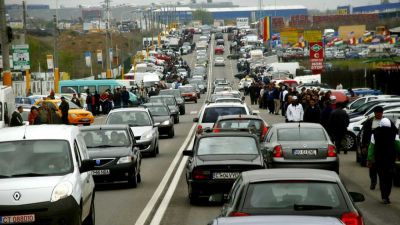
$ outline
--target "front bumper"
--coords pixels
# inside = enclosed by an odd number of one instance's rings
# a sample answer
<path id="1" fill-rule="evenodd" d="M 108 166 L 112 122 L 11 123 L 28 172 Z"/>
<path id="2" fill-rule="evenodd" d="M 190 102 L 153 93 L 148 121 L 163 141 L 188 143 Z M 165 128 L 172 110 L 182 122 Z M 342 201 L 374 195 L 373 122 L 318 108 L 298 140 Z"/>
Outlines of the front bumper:
<path id="1" fill-rule="evenodd" d="M 160 125 L 158 128 L 158 130 L 160 135 L 163 134 L 168 134 L 173 127 L 172 123 L 171 125 L 167 125 L 163 126 L 165 125 Z"/>
<path id="2" fill-rule="evenodd" d="M 76 225 L 81 224 L 81 212 L 80 207 L 72 196 L 68 197 L 55 202 L 45 202 L 37 203 L 22 205 L 0 205 L 0 217 L 5 216 L 26 215 L 33 214 L 35 219 L 35 223 L 30 223 L 28 224 L 49 225 Z"/>
<path id="3" fill-rule="evenodd" d="M 133 174 L 135 167 L 135 162 L 119 164 L 114 163 L 116 164 L 107 166 L 95 167 L 95 170 L 109 170 L 110 172 L 109 174 L 105 175 L 93 175 L 93 178 L 95 182 L 104 182 L 125 181 L 130 179 L 130 178 Z"/>

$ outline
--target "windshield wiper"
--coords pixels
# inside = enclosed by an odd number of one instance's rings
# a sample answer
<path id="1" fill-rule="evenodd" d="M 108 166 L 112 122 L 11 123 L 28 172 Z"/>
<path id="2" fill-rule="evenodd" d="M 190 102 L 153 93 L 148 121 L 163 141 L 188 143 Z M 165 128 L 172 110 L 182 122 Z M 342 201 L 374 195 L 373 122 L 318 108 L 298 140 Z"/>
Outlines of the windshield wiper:
<path id="1" fill-rule="evenodd" d="M 44 176 L 48 176 L 48 174 L 32 173 L 23 173 L 21 174 L 17 174 L 9 176 L 12 177 L 29 177 Z"/>
<path id="2" fill-rule="evenodd" d="M 318 205 L 313 205 L 297 204 L 292 205 L 294 206 L 294 210 L 298 211 L 309 210 L 321 210 L 330 209 L 334 208 L 332 206 Z"/>

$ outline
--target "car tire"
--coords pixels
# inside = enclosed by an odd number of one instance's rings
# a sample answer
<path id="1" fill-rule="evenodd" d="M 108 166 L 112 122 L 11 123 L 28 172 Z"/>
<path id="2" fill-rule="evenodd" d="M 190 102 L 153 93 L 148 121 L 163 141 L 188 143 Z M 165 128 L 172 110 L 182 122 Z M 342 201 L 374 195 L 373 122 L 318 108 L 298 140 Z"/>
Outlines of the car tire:
<path id="1" fill-rule="evenodd" d="M 95 225 L 95 206 L 94 202 L 95 194 L 93 193 L 90 209 L 89 215 L 87 217 L 84 221 L 83 224 L 86 225 Z"/>
<path id="2" fill-rule="evenodd" d="M 194 205 L 198 203 L 199 202 L 199 198 L 198 194 L 193 192 L 193 191 L 192 189 L 189 193 L 189 196 L 190 204 Z M 190 188 L 189 186 L 188 188 Z"/>
<path id="3" fill-rule="evenodd" d="M 181 115 L 185 115 L 185 109 L 182 109 L 180 112 Z"/>
<path id="4" fill-rule="evenodd" d="M 343 146 L 345 150 L 349 151 L 353 150 L 356 146 L 356 136 L 349 132 L 347 132 L 344 137 L 343 139 L 343 143 L 344 142 L 342 146 Z"/>
<path id="5" fill-rule="evenodd" d="M 174 136 L 174 128 L 173 127 L 169 130 L 168 135 L 168 137 L 171 138 L 175 137 Z"/>
<path id="6" fill-rule="evenodd" d="M 174 124 L 178 124 L 179 122 L 179 115 L 178 115 L 176 116 L 175 116 L 174 120 Z"/>
<path id="7" fill-rule="evenodd" d="M 156 154 L 159 154 L 159 145 L 157 144 L 156 150 Z"/>
<path id="8" fill-rule="evenodd" d="M 157 149 L 155 148 L 157 148 L 156 146 L 150 154 L 151 157 L 156 157 L 157 153 Z"/>
<path id="9" fill-rule="evenodd" d="M 136 173 L 136 169 L 133 173 L 133 175 L 129 178 L 128 183 L 130 187 L 135 188 L 137 187 L 138 183 L 138 175 Z"/>
<path id="10" fill-rule="evenodd" d="M 197 103 L 197 99 L 193 102 Z"/>

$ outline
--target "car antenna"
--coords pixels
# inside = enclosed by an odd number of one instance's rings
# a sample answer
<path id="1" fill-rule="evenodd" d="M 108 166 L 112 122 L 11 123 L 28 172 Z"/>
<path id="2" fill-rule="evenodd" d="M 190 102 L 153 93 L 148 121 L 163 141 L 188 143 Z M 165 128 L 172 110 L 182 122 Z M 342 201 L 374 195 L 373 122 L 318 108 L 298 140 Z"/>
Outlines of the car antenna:
<path id="1" fill-rule="evenodd" d="M 24 141 L 26 139 L 26 135 L 27 125 L 25 125 L 24 133 L 23 137 Z"/>

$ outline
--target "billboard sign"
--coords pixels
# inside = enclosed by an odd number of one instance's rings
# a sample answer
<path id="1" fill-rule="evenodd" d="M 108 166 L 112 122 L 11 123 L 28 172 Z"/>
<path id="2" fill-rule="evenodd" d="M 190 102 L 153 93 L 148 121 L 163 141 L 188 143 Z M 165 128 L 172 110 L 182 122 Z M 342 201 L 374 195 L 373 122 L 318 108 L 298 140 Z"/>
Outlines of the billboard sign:
<path id="1" fill-rule="evenodd" d="M 247 17 L 238 17 L 236 20 L 236 26 L 239 28 L 248 28 L 249 26 L 249 18 Z"/>
<path id="2" fill-rule="evenodd" d="M 322 41 L 322 32 L 319 30 L 305 30 L 304 33 L 304 40 L 308 42 L 318 42 Z"/>
<path id="3" fill-rule="evenodd" d="M 24 45 L 13 45 L 12 48 L 12 57 L 15 71 L 16 70 L 25 70 L 30 69 L 30 64 L 29 49 L 29 45 Z"/>
<path id="4" fill-rule="evenodd" d="M 302 34 L 298 29 L 292 28 L 287 28 L 283 30 L 282 30 L 280 34 L 282 44 L 286 45 L 287 44 L 291 44 L 298 43 L 300 38 L 302 35 Z"/>
<path id="5" fill-rule="evenodd" d="M 54 66 L 53 55 L 48 55 L 46 56 L 47 62 L 47 66 L 48 70 L 53 70 L 54 68 Z"/>
<path id="6" fill-rule="evenodd" d="M 324 54 L 324 50 L 322 41 L 318 41 L 320 42 L 311 42 L 309 43 L 310 49 L 310 57 L 311 69 L 314 75 L 315 74 L 321 73 L 321 70 L 323 70 Z"/>
<path id="7" fill-rule="evenodd" d="M 345 40 L 358 39 L 363 37 L 366 31 L 366 25 L 351 25 L 349 26 L 341 26 L 338 28 L 339 38 L 342 38 L 340 39 Z"/>

